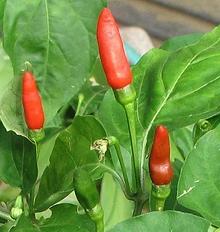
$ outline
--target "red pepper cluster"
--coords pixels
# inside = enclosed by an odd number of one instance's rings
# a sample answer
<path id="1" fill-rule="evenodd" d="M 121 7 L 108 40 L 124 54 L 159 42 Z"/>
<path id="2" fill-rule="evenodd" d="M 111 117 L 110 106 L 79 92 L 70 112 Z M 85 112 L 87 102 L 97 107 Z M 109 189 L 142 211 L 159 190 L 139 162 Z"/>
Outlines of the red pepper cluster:
<path id="1" fill-rule="evenodd" d="M 121 89 L 131 84 L 132 80 L 132 75 L 128 61 L 125 54 L 122 41 L 120 35 L 118 26 L 116 22 L 109 9 L 104 8 L 100 14 L 98 21 L 97 30 L 97 38 L 99 49 L 100 56 L 103 68 L 105 72 L 107 80 L 110 86 L 115 90 Z M 170 150 L 169 135 L 167 129 L 161 125 L 156 128 L 154 140 L 151 152 L 149 164 L 150 174 L 152 181 L 155 185 L 166 185 L 170 183 L 173 176 L 173 172 L 172 167 L 170 161 Z"/>

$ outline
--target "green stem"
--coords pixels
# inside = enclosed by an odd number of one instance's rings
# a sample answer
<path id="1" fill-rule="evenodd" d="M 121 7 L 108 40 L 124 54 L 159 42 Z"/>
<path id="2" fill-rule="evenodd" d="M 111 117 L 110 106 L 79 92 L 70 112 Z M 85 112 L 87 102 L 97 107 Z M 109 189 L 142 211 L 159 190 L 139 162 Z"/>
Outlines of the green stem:
<path id="1" fill-rule="evenodd" d="M 32 216 L 33 217 L 34 212 L 33 214 L 34 202 L 35 188 L 35 184 L 34 184 L 30 193 L 30 200 L 29 205 L 30 213 Z"/>
<path id="2" fill-rule="evenodd" d="M 141 215 L 144 203 L 144 201 L 140 201 L 139 200 L 135 201 L 135 207 L 133 212 L 133 216 L 136 216 Z"/>
<path id="3" fill-rule="evenodd" d="M 163 211 L 165 202 L 170 193 L 170 185 L 162 185 L 160 186 L 152 185 L 152 187 L 150 199 L 150 210 L 153 211 Z"/>
<path id="4" fill-rule="evenodd" d="M 99 232 L 104 232 L 104 222 L 102 219 L 100 222 L 99 220 L 96 224 L 96 231 Z"/>
<path id="5" fill-rule="evenodd" d="M 126 187 L 124 182 L 120 175 L 115 171 L 109 167 L 103 164 L 99 163 L 98 165 L 96 164 L 89 164 L 84 166 L 84 167 L 88 167 L 92 168 L 94 165 L 94 172 L 97 168 L 101 167 L 103 170 L 103 171 L 108 173 L 112 175 L 118 182 L 119 183 L 124 194 L 128 200 L 133 200 L 135 199 L 133 194 L 130 192 L 129 191 Z"/>
<path id="6" fill-rule="evenodd" d="M 139 175 L 139 165 L 138 150 L 137 143 L 136 124 L 136 116 L 134 102 L 131 102 L 131 103 L 124 105 L 124 107 L 126 114 L 129 130 L 131 145 L 132 153 L 132 157 L 131 161 L 133 169 L 134 176 L 133 180 L 134 184 L 133 182 L 134 191 L 137 192 L 141 192 L 141 185 Z"/>
<path id="7" fill-rule="evenodd" d="M 84 99 L 84 95 L 83 94 L 79 94 L 78 97 L 78 103 L 77 108 L 75 114 L 75 116 L 81 116 L 82 114 L 80 112 L 82 104 Z"/>
<path id="8" fill-rule="evenodd" d="M 96 232 L 104 232 L 104 213 L 102 208 L 100 204 L 98 204 L 91 210 L 87 211 L 87 212 L 91 219 L 92 220 L 95 222 L 96 226 Z"/>
<path id="9" fill-rule="evenodd" d="M 12 217 L 7 213 L 2 211 L 0 211 L 0 218 L 8 221 L 14 221 Z"/>
<path id="10" fill-rule="evenodd" d="M 119 140 L 115 137 L 112 136 L 108 138 L 109 142 L 110 145 L 114 145 L 118 158 L 121 168 L 122 172 L 126 187 L 129 193 L 130 191 L 131 193 L 131 190 L 129 182 L 127 173 L 124 161 L 121 150 L 119 141 L 117 141 Z"/>

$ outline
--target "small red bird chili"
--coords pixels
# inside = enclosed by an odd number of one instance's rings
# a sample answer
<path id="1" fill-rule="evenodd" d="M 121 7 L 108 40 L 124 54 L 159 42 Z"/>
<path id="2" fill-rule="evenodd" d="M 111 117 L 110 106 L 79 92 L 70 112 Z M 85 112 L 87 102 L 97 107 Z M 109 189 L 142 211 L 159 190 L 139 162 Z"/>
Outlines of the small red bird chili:
<path id="1" fill-rule="evenodd" d="M 170 183 L 172 179 L 173 175 L 173 171 L 170 160 L 170 147 L 169 136 L 167 128 L 161 125 L 156 128 L 156 129 L 153 143 L 149 161 L 149 166 L 150 174 L 152 181 L 155 185 L 166 185 Z"/>
<path id="2" fill-rule="evenodd" d="M 132 75 L 130 67 L 127 59 L 125 53 L 122 41 L 120 35 L 118 26 L 111 12 L 108 8 L 104 8 L 100 14 L 98 21 L 97 30 L 97 38 L 99 49 L 100 56 L 104 71 L 106 75 L 109 85 L 114 89 L 120 89 L 128 85 L 132 82 Z"/>
<path id="3" fill-rule="evenodd" d="M 24 112 L 25 119 L 27 126 L 30 130 L 38 130 L 42 128 L 43 128 L 44 122 L 44 114 L 41 97 L 38 91 L 34 76 L 31 71 L 26 71 L 23 73 L 22 86 L 22 100 Z"/>

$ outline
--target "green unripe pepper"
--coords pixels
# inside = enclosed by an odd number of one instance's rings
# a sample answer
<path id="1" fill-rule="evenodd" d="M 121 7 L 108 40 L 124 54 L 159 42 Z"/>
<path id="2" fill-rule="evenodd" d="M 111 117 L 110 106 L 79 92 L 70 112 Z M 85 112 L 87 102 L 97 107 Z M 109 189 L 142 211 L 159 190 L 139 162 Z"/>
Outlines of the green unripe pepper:
<path id="1" fill-rule="evenodd" d="M 76 196 L 78 200 L 81 205 L 85 210 L 89 217 L 95 222 L 96 226 L 96 231 L 99 232 L 104 232 L 104 213 L 100 203 L 99 193 L 98 192 L 95 184 L 92 180 L 88 172 L 81 168 L 80 168 L 75 171 L 73 181 Z"/>
<path id="2" fill-rule="evenodd" d="M 88 172 L 83 169 L 80 168 L 75 171 L 73 181 L 75 193 L 77 198 L 79 202 L 86 211 L 91 210 L 98 204 L 99 204 L 100 199 L 99 198 L 99 194 L 96 187 L 95 183 L 92 180 Z"/>

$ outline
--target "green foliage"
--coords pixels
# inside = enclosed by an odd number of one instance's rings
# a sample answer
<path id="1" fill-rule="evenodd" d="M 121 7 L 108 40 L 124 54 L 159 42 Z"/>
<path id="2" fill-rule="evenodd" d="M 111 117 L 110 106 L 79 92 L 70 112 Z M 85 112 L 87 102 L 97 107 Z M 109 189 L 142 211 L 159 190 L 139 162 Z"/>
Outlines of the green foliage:
<path id="1" fill-rule="evenodd" d="M 31 220 L 23 215 L 19 220 L 17 223 L 16 227 L 11 229 L 10 231 L 13 232 L 22 232 L 26 231 L 31 232 L 51 232 L 55 230 L 58 230 L 64 232 L 95 232 L 95 226 L 93 222 L 85 215 L 81 215 L 77 214 L 76 206 L 74 206 L 70 204 L 60 204 L 51 208 L 52 214 L 50 218 L 45 220 L 38 224 L 32 224 Z"/>
<path id="2" fill-rule="evenodd" d="M 91 210 L 96 206 L 99 204 L 99 194 L 94 181 L 92 181 L 92 179 L 88 172 L 81 168 L 79 168 L 74 172 L 73 183 L 74 189 L 77 199 L 81 205 L 85 210 Z"/>
<path id="3" fill-rule="evenodd" d="M 0 33 L 3 28 L 3 45 L 0 49 L 0 176 L 0 180 L 9 185 L 5 187 L 7 196 L 2 194 L 4 187 L 0 187 L 0 198 L 6 201 L 0 208 L 6 215 L 14 206 L 13 198 L 20 192 L 24 205 L 24 213 L 16 222 L 12 221 L 0 226 L 0 231 L 6 232 L 37 231 L 47 232 L 54 231 L 70 232 L 68 231 L 90 232 L 95 231 L 95 225 L 84 212 L 80 214 L 75 205 L 60 203 L 69 201 L 68 195 L 74 191 L 73 179 L 77 169 L 85 170 L 96 185 L 105 215 L 105 229 L 110 232 L 131 231 L 151 231 L 200 232 L 215 231 L 213 226 L 220 227 L 219 183 L 220 117 L 220 26 L 205 34 L 194 34 L 172 38 L 164 42 L 160 48 L 149 50 L 132 69 L 134 79 L 133 84 L 136 91 L 135 110 L 138 151 L 137 161 L 142 166 L 138 172 L 142 190 L 136 194 L 125 185 L 133 184 L 134 177 L 131 160 L 131 141 L 125 112 L 122 106 L 116 101 L 114 92 L 108 89 L 98 54 L 96 39 L 96 24 L 99 13 L 106 4 L 105 0 L 63 1 L 47 0 L 25 1 L 0 0 Z M 165 203 L 165 212 L 149 212 L 148 198 L 152 185 L 149 177 L 148 158 L 155 127 L 161 123 L 170 130 L 171 151 L 174 176 L 171 186 L 171 193 Z M 21 100 L 21 71 L 26 60 L 31 63 L 43 101 L 46 118 L 45 130 L 46 138 L 37 145 L 28 140 L 28 131 L 24 122 Z M 118 140 L 129 181 L 125 183 L 118 157 L 115 149 L 109 147 L 107 136 L 115 136 Z M 132 218 L 132 211 L 137 210 L 138 203 L 148 213 Z M 86 198 L 89 193 L 86 183 L 87 178 L 77 184 L 84 190 Z M 91 208 L 100 200 L 98 195 L 91 202 Z M 79 203 L 75 198 L 70 203 Z M 0 219 L 0 223 L 6 219 Z"/>
<path id="4" fill-rule="evenodd" d="M 0 132 L 1 138 L 5 138 L 0 140 L 0 179 L 13 186 L 20 187 L 24 193 L 30 192 L 36 180 L 37 176 L 37 168 L 36 155 L 35 146 L 28 140 L 26 138 L 15 135 L 13 132 L 6 132 L 2 124 L 0 126 Z"/>
<path id="5" fill-rule="evenodd" d="M 41 179 L 38 194 L 36 198 L 35 205 L 35 211 L 42 211 L 46 209 L 53 204 L 61 200 L 73 191 L 73 174 L 76 168 L 90 164 L 99 165 L 99 159 L 98 155 L 95 151 L 90 149 L 93 142 L 97 139 L 102 138 L 106 136 L 105 132 L 103 128 L 100 124 L 94 117 L 90 116 L 86 116 L 82 117 L 78 116 L 74 120 L 71 126 L 66 129 L 60 133 L 56 140 L 54 148 L 50 157 L 50 164 L 45 170 Z M 90 171 L 90 167 L 88 170 Z"/>
<path id="6" fill-rule="evenodd" d="M 167 211 L 165 212 L 153 212 L 128 220 L 117 225 L 112 229 L 108 232 L 121 232 L 128 231 L 128 232 L 132 231 L 145 232 L 146 230 L 150 232 L 160 231 L 167 232 L 173 231 L 178 232 L 188 232 L 189 230 L 195 232 L 207 232 L 208 228 L 209 228 L 210 224 L 209 222 L 199 217 L 190 214 L 182 213 L 174 211 Z"/>
<path id="7" fill-rule="evenodd" d="M 104 210 L 105 220 L 105 226 L 106 230 L 110 229 L 111 228 L 115 225 L 131 217 L 132 215 L 132 211 L 134 206 L 133 202 L 127 200 L 117 182 L 113 179 L 111 175 L 107 174 L 105 174 L 102 184 L 101 198 L 101 202 Z"/>
<path id="8" fill-rule="evenodd" d="M 193 33 L 195 34 L 191 34 L 179 36 L 171 38 L 164 42 L 160 47 L 160 48 L 164 50 L 174 52 L 172 51 L 177 51 L 177 50 L 187 46 L 190 45 L 191 45 L 199 41 L 203 35 L 203 33 Z"/>
<path id="9" fill-rule="evenodd" d="M 70 1 L 44 1 L 40 0 L 28 2 L 24 0 L 19 1 L 15 5 L 14 1 L 8 0 L 6 3 L 4 13 L 4 47 L 12 62 L 15 76 L 4 96 L 1 106 L 1 113 L 0 115 L 5 127 L 20 134 L 26 134 L 24 128 L 20 99 L 20 74 L 22 69 L 24 69 L 24 62 L 29 61 L 32 65 L 43 100 L 46 117 L 46 128 L 56 126 L 53 120 L 59 110 L 70 101 L 73 96 L 75 96 L 85 82 L 90 76 L 97 58 L 96 31 L 96 23 L 99 12 L 105 4 L 102 0 Z M 88 10 L 85 11 L 85 5 Z M 7 98 L 7 104 L 4 103 Z M 8 105 L 12 105 L 9 109 Z M 15 115 L 15 108 L 17 110 Z"/>
<path id="10" fill-rule="evenodd" d="M 3 22 L 4 9 L 6 0 L 0 0 L 0 36 L 2 32 Z"/>
<path id="11" fill-rule="evenodd" d="M 177 198 L 179 203 L 186 207 L 196 211 L 209 220 L 215 225 L 220 226 L 220 217 L 219 204 L 218 204 L 220 196 L 219 195 L 219 166 L 220 132 L 220 126 L 209 132 L 198 140 L 193 149 L 188 156 L 185 162 L 180 176 L 178 190 Z"/>

